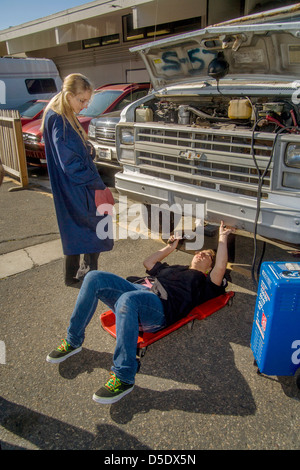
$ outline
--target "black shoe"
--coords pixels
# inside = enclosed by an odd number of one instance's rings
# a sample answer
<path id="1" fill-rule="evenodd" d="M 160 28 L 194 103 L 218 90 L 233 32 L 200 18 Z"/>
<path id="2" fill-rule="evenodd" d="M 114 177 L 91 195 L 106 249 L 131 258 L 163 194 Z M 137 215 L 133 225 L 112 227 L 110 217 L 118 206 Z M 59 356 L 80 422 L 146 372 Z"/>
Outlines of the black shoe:
<path id="1" fill-rule="evenodd" d="M 130 384 L 123 382 L 119 379 L 116 376 L 112 371 L 111 374 L 111 378 L 107 381 L 105 385 L 98 390 L 93 396 L 93 400 L 99 403 L 104 404 L 110 404 L 114 403 L 118 401 L 133 390 L 135 384 Z"/>
<path id="2" fill-rule="evenodd" d="M 65 280 L 65 285 L 68 287 L 72 287 L 80 289 L 82 285 L 82 280 L 75 278 L 70 279 L 72 280 Z"/>
<path id="3" fill-rule="evenodd" d="M 69 357 L 81 351 L 82 347 L 81 346 L 77 348 L 72 347 L 65 339 L 61 339 L 61 345 L 54 350 L 46 356 L 46 361 L 52 363 L 59 363 L 63 361 Z"/>

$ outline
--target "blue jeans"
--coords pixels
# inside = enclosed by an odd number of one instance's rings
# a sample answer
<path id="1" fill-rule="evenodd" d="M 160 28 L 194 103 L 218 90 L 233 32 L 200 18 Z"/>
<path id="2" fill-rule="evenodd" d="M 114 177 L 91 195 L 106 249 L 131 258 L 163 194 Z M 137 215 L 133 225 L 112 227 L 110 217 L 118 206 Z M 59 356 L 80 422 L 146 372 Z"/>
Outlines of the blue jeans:
<path id="1" fill-rule="evenodd" d="M 85 277 L 77 299 L 75 307 L 71 317 L 68 329 L 67 340 L 73 347 L 80 347 L 84 340 L 86 328 L 94 314 L 99 300 L 106 304 L 116 315 L 116 347 L 114 353 L 112 370 L 121 381 L 132 384 L 134 383 L 138 365 L 136 357 L 137 343 L 139 329 L 151 332 L 158 331 L 166 325 L 163 306 L 159 298 L 146 287 L 138 284 L 134 284 L 114 274 L 101 271 L 91 271 Z"/>

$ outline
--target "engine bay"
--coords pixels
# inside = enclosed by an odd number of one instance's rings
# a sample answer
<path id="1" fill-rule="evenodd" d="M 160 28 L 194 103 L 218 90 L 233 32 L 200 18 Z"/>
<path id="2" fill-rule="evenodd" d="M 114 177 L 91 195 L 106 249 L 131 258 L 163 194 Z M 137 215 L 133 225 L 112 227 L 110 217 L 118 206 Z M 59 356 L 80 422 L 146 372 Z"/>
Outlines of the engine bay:
<path id="1" fill-rule="evenodd" d="M 208 128 L 223 129 L 230 126 L 230 130 L 235 127 L 239 129 L 244 128 L 248 130 L 255 126 L 258 131 L 275 133 L 281 129 L 285 129 L 289 132 L 298 132 L 300 124 L 300 112 L 299 105 L 295 104 L 290 99 L 259 97 L 228 97 L 223 95 L 221 96 L 203 97 L 193 100 L 192 97 L 187 105 L 187 99 L 183 100 L 182 96 L 178 98 L 162 98 L 158 100 L 147 103 L 147 107 L 143 107 L 136 110 L 136 121 L 141 122 L 151 121 L 154 122 L 162 122 L 170 124 L 188 125 L 203 128 Z"/>

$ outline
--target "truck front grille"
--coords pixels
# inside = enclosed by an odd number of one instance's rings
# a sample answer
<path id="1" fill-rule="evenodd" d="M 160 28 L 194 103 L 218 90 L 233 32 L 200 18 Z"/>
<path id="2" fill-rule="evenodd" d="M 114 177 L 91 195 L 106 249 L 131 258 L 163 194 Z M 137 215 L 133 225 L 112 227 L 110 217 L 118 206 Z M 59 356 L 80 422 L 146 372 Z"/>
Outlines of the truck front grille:
<path id="1" fill-rule="evenodd" d="M 259 178 L 257 167 L 262 175 L 271 158 L 275 135 L 273 134 L 255 132 L 252 142 L 252 132 L 247 129 L 239 130 L 237 128 L 207 129 L 189 126 L 188 128 L 176 125 L 154 125 L 150 123 L 136 128 L 135 146 L 137 162 L 141 173 L 176 182 L 185 183 L 221 191 L 256 197 Z M 263 192 L 262 197 L 267 198 L 267 191 L 270 190 L 273 164 L 272 160 L 264 179 L 262 188 Z"/>
<path id="2" fill-rule="evenodd" d="M 114 145 L 115 143 L 115 127 L 102 127 L 100 128 L 96 128 L 96 139 L 97 143 L 101 144 L 110 145 Z"/>

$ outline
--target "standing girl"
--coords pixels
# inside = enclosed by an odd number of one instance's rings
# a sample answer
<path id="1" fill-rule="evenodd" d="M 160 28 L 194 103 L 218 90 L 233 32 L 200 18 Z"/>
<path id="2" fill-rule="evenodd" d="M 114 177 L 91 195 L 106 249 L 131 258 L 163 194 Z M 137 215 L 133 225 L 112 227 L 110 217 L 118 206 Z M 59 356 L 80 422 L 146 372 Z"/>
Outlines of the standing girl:
<path id="1" fill-rule="evenodd" d="M 106 215 L 100 215 L 97 211 L 98 205 L 102 203 L 115 204 L 110 191 L 103 182 L 92 160 L 92 145 L 87 141 L 87 136 L 76 116 L 90 101 L 93 91 L 92 85 L 86 77 L 80 74 L 71 74 L 64 79 L 62 90 L 49 103 L 45 110 L 42 123 L 42 128 L 44 139 L 48 170 L 62 243 L 64 258 L 65 285 L 79 287 L 84 276 L 87 272 L 98 268 L 98 259 L 100 252 L 112 250 L 113 246 L 112 238 L 99 237 L 96 231 L 97 224 L 104 217 L 110 217 Z M 80 263 L 80 254 L 83 254 L 83 259 Z"/>

